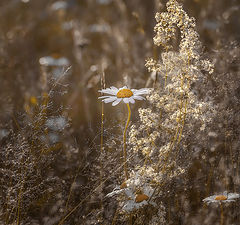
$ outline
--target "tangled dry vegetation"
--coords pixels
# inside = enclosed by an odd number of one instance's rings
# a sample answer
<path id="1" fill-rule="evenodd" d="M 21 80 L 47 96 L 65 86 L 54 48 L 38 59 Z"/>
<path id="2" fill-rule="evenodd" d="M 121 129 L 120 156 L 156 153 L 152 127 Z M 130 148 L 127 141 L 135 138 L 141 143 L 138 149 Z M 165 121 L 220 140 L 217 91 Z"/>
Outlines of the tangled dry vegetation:
<path id="1" fill-rule="evenodd" d="M 235 201 L 218 204 L 205 205 L 202 200 L 211 195 L 230 192 L 240 193 L 240 159 L 239 148 L 240 68 L 240 50 L 239 37 L 240 23 L 236 20 L 240 5 L 234 0 L 217 2 L 212 0 L 200 1 L 140 1 L 136 0 L 130 1 L 93 0 L 85 1 L 22 1 L 0 2 L 1 33 L 0 56 L 1 69 L 0 118 L 0 224 L 43 224 L 47 225 L 60 224 L 132 224 L 136 225 L 179 224 L 240 224 L 240 202 L 237 193 Z M 113 108 L 97 100 L 98 90 L 113 85 L 119 87 L 125 85 L 132 88 L 145 87 L 151 89 L 145 101 L 131 105 L 132 113 L 130 125 L 126 133 L 126 139 L 122 139 L 125 126 L 126 109 L 119 105 Z M 124 175 L 124 156 L 122 146 L 126 140 L 128 177 Z M 21 11 L 21 16 L 14 18 L 10 15 Z"/>

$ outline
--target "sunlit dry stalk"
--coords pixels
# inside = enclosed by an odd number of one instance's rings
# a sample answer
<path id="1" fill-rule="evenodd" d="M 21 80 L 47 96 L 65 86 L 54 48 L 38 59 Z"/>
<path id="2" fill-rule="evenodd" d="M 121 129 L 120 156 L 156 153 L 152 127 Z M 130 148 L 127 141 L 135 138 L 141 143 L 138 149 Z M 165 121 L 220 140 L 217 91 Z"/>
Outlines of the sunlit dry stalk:
<path id="1" fill-rule="evenodd" d="M 26 164 L 23 164 L 26 162 L 23 162 L 22 165 L 21 172 L 23 168 L 24 169 L 24 174 L 23 179 L 21 183 L 21 185 L 17 198 L 17 211 L 16 209 L 17 214 L 16 219 L 17 225 L 21 224 L 20 223 L 20 219 L 21 205 L 22 195 L 25 182 L 26 178 L 26 168 L 24 168 L 22 167 Z"/>
<path id="2" fill-rule="evenodd" d="M 58 225 L 63 225 L 67 218 L 73 214 L 71 213 L 74 213 L 83 203 L 85 201 L 94 193 L 107 181 L 112 177 L 118 173 L 122 168 L 125 165 L 121 165 L 117 168 L 116 168 L 115 172 L 105 179 L 93 190 L 92 190 L 90 194 L 88 195 L 83 199 L 72 209 L 59 221 Z M 135 155 L 130 155 L 132 156 L 128 157 L 128 161 L 130 161 L 134 156 Z"/>
<path id="3" fill-rule="evenodd" d="M 81 167 L 82 166 L 81 163 L 78 167 L 77 171 L 75 175 L 74 179 L 70 188 L 68 196 L 65 207 L 65 214 L 68 210 L 68 207 L 69 203 L 72 193 L 73 186 L 75 183 Z"/>
<path id="4" fill-rule="evenodd" d="M 114 214 L 114 216 L 112 220 L 111 225 L 115 225 L 116 224 L 117 216 L 118 218 L 119 209 L 117 208 Z"/>
<path id="5" fill-rule="evenodd" d="M 104 128 L 104 104 L 102 101 L 101 106 L 101 134 L 100 147 L 101 155 L 103 152 L 103 144 Z M 101 79 L 101 89 L 105 89 L 105 73 L 103 68 Z"/>
<path id="6" fill-rule="evenodd" d="M 101 106 L 101 129 L 100 146 L 100 153 L 102 156 L 103 152 L 103 146 L 104 142 L 103 138 L 104 134 L 104 104 L 102 101 Z M 100 159 L 100 181 L 101 187 L 100 187 L 102 194 L 103 192 L 103 182 L 102 184 L 103 176 L 103 163 Z M 105 89 L 105 73 L 104 68 L 102 68 L 101 83 L 101 89 Z M 103 209 L 104 211 L 103 203 L 103 199 L 101 196 L 101 211 L 102 211 L 101 215 L 103 218 Z"/>

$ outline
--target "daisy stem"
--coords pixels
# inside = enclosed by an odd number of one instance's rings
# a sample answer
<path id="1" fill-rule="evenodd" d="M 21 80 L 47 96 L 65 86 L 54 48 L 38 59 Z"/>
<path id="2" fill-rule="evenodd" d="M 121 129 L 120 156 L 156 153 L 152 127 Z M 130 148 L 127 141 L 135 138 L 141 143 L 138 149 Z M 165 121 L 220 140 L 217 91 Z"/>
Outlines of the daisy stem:
<path id="1" fill-rule="evenodd" d="M 220 203 L 221 215 L 220 225 L 223 225 L 224 223 L 224 218 L 223 207 L 222 203 Z"/>
<path id="2" fill-rule="evenodd" d="M 125 104 L 127 105 L 128 111 L 128 116 L 126 124 L 124 131 L 123 138 L 123 148 L 124 164 L 124 170 L 126 179 L 128 179 L 127 164 L 127 158 L 126 143 L 126 134 L 127 130 L 130 120 L 131 114 L 131 110 L 129 104 L 130 103 Z"/>

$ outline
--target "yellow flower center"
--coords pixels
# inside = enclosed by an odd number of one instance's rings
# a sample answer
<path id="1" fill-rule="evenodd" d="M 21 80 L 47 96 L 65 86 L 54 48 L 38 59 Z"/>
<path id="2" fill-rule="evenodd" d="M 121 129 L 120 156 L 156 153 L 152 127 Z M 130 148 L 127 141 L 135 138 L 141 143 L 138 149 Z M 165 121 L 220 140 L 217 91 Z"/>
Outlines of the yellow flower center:
<path id="1" fill-rule="evenodd" d="M 122 89 L 120 90 L 119 90 L 117 94 L 117 98 L 125 98 L 130 97 L 134 94 L 133 93 L 130 89 Z"/>
<path id="2" fill-rule="evenodd" d="M 147 195 L 143 194 L 137 194 L 135 200 L 136 203 L 139 203 L 145 200 L 148 200 L 149 198 Z"/>
<path id="3" fill-rule="evenodd" d="M 223 195 L 219 195 L 215 197 L 215 200 L 227 200 L 227 197 Z"/>
<path id="4" fill-rule="evenodd" d="M 127 188 L 127 184 L 124 182 L 123 182 L 120 187 L 122 189 Z"/>

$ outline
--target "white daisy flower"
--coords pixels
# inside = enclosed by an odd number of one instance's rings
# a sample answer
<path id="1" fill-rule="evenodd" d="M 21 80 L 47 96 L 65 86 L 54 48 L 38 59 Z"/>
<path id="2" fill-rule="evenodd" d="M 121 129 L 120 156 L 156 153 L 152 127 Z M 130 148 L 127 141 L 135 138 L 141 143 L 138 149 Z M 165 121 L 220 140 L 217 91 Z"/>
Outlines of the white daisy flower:
<path id="1" fill-rule="evenodd" d="M 152 187 L 145 185 L 140 193 L 137 194 L 132 188 L 123 186 L 125 187 L 118 186 L 110 193 L 105 196 L 107 197 L 111 197 L 124 193 L 126 198 L 127 198 L 127 201 L 123 202 L 122 203 L 122 210 L 126 211 L 130 211 L 129 212 L 142 207 L 149 204 L 156 206 L 155 202 L 149 201 L 154 192 L 154 190 Z"/>
<path id="2" fill-rule="evenodd" d="M 229 193 L 226 191 L 221 194 L 217 195 L 213 195 L 202 200 L 208 204 L 213 203 L 231 202 L 234 202 L 238 197 L 239 199 L 240 195 L 237 193 Z"/>
<path id="3" fill-rule="evenodd" d="M 132 191 L 132 189 L 128 188 L 124 189 L 125 191 L 126 196 L 128 197 L 128 201 L 124 203 L 123 208 L 121 208 L 125 211 L 133 211 L 134 209 L 138 209 L 144 206 L 145 205 L 151 204 L 155 206 L 156 206 L 154 202 L 150 201 L 150 202 L 148 201 L 151 197 L 154 192 L 154 189 L 148 186 L 144 186 L 142 192 L 137 194 Z"/>
<path id="4" fill-rule="evenodd" d="M 103 96 L 99 97 L 99 99 L 103 99 L 102 101 L 106 103 L 108 103 L 112 102 L 112 105 L 115 106 L 121 102 L 123 99 L 123 102 L 127 104 L 131 103 L 134 104 L 135 102 L 135 100 L 142 100 L 146 99 L 142 96 L 140 95 L 145 95 L 149 93 L 151 89 L 147 88 L 143 88 L 138 90 L 136 89 L 130 89 L 126 86 L 123 87 L 119 89 L 115 87 L 112 86 L 112 87 L 105 89 L 100 90 L 99 92 L 101 93 L 108 94 L 108 96 Z"/>

